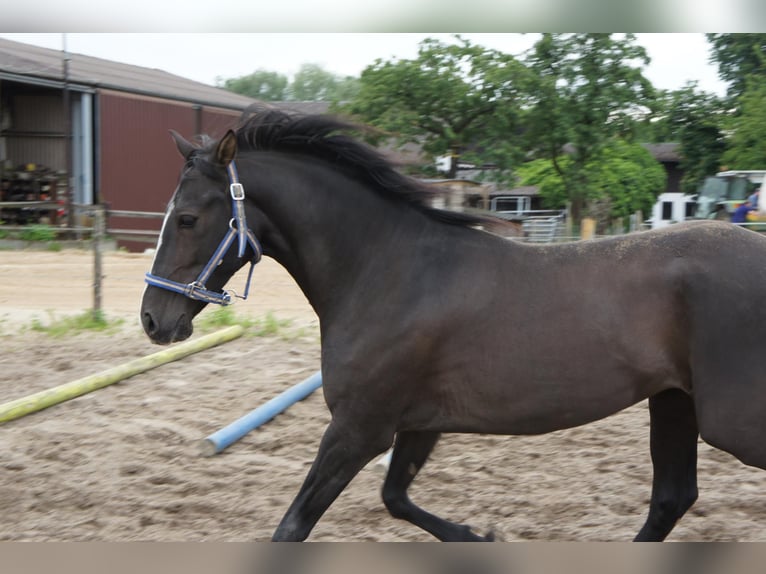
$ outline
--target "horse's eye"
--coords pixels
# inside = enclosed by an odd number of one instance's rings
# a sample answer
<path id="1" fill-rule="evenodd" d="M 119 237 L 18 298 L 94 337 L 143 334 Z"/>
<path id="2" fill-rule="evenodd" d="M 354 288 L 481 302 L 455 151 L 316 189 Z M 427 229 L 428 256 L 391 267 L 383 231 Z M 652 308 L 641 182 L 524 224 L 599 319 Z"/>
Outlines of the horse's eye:
<path id="1" fill-rule="evenodd" d="M 197 217 L 192 215 L 184 214 L 179 217 L 179 226 L 182 228 L 192 228 L 197 221 Z"/>

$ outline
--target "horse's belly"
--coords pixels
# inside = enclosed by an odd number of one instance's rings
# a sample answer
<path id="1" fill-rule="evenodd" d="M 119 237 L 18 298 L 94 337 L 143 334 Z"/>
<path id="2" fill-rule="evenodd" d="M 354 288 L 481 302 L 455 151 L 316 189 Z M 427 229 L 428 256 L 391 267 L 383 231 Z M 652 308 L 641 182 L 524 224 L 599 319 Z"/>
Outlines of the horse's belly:
<path id="1" fill-rule="evenodd" d="M 570 385 L 560 381 L 550 384 L 541 383 L 535 387 L 484 385 L 480 388 L 469 384 L 439 394 L 438 398 L 433 403 L 417 405 L 407 411 L 402 421 L 404 427 L 448 432 L 527 435 L 545 433 L 581 425 L 601 419 L 628 407 L 645 398 L 644 393 L 638 392 L 635 385 L 600 385 L 591 381 L 588 385 Z"/>

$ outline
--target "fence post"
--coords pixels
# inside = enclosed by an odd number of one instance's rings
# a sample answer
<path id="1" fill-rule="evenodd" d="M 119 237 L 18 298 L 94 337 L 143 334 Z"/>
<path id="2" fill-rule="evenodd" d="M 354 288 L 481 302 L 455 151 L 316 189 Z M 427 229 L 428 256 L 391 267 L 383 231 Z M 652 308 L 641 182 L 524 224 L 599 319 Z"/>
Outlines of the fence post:
<path id="1" fill-rule="evenodd" d="M 586 217 L 581 220 L 580 237 L 583 240 L 591 239 L 595 236 L 596 226 L 596 219 Z"/>
<path id="2" fill-rule="evenodd" d="M 103 241 L 105 233 L 105 228 L 106 210 L 104 205 L 100 204 L 94 206 L 93 215 L 93 231 L 92 240 L 94 255 L 94 288 L 93 311 L 94 319 L 99 320 L 102 315 L 102 284 L 103 274 L 102 259 Z"/>

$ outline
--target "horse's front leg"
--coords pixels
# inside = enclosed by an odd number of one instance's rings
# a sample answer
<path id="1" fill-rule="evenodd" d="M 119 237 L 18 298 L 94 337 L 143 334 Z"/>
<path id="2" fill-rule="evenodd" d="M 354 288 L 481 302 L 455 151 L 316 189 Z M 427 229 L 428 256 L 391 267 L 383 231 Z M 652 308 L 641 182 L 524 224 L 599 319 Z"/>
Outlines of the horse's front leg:
<path id="1" fill-rule="evenodd" d="M 272 538 L 273 541 L 302 541 L 306 539 L 317 522 L 330 505 L 363 467 L 375 457 L 389 448 L 393 440 L 393 432 L 387 434 L 378 432 L 374 437 L 360 431 L 359 426 L 351 426 L 342 422 L 340 417 L 335 416 L 323 435 L 316 458 L 299 492 L 280 523 Z"/>

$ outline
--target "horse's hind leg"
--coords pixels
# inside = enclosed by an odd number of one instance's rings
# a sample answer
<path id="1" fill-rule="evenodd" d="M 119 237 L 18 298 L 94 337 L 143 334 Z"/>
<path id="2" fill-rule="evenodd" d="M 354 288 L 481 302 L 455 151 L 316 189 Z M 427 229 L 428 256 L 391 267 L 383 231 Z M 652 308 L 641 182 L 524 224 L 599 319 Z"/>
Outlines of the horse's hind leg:
<path id="1" fill-rule="evenodd" d="M 452 523 L 429 513 L 415 505 L 408 496 L 407 489 L 426 460 L 439 438 L 440 432 L 431 432 L 402 431 L 398 433 L 383 488 L 382 495 L 384 503 L 393 517 L 405 520 L 425 530 L 441 541 L 490 541 L 492 537 L 484 538 L 473 533 L 468 526 Z"/>
<path id="2" fill-rule="evenodd" d="M 634 541 L 662 541 L 670 532 L 676 523 L 696 500 L 698 495 L 696 474 L 698 427 L 692 398 L 681 390 L 671 389 L 658 394 L 649 399 L 651 428 L 650 435 L 651 455 L 654 472 L 649 514 L 645 524 L 636 537 Z"/>
<path id="3" fill-rule="evenodd" d="M 302 541 L 306 539 L 316 523 L 331 504 L 360 470 L 371 460 L 389 447 L 394 434 L 377 433 L 373 436 L 359 432 L 357 428 L 352 429 L 333 420 L 325 431 L 315 460 L 299 492 L 283 518 L 273 536 L 272 541 Z"/>

